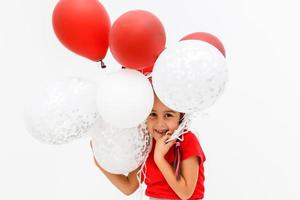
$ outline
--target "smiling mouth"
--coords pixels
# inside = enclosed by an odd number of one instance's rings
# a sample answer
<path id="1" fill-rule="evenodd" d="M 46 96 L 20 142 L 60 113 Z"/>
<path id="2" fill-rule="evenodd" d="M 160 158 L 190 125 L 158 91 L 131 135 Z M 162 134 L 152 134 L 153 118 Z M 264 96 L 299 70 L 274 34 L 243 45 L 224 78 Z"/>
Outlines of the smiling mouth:
<path id="1" fill-rule="evenodd" d="M 160 135 L 164 135 L 169 131 L 167 130 L 161 130 L 163 131 L 158 130 L 154 130 L 155 132 L 156 133 Z"/>

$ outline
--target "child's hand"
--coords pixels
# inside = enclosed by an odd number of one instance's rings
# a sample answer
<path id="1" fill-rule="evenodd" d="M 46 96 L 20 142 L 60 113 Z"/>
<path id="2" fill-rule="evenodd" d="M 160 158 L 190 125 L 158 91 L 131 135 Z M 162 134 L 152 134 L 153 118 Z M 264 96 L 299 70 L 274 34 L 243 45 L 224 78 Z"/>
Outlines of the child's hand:
<path id="1" fill-rule="evenodd" d="M 154 158 L 155 162 L 156 162 L 164 158 L 164 157 L 168 152 L 171 147 L 176 143 L 176 140 L 169 141 L 167 144 L 166 141 L 172 136 L 168 134 L 166 134 L 157 140 L 156 143 L 154 153 Z"/>

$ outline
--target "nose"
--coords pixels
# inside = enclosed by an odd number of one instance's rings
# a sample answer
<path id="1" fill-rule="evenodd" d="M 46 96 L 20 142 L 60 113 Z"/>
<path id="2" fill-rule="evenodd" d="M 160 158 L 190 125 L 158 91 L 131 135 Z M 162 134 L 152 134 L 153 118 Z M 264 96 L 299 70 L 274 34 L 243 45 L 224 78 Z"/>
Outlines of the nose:
<path id="1" fill-rule="evenodd" d="M 162 118 L 160 117 L 157 119 L 156 126 L 155 125 L 156 129 L 161 130 L 166 130 L 167 128 L 167 126 L 165 120 Z"/>

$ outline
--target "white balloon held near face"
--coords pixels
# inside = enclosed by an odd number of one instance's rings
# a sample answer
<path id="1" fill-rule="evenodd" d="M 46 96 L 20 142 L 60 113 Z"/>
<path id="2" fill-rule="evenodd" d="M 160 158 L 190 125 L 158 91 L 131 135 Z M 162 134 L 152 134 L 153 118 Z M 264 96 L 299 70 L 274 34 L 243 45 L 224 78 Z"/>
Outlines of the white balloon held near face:
<path id="1" fill-rule="evenodd" d="M 108 74 L 101 82 L 99 86 L 98 92 L 97 103 L 99 112 L 104 121 L 108 123 L 117 128 L 128 128 L 135 127 L 146 119 L 151 111 L 153 104 L 154 100 L 154 96 L 152 87 L 150 83 L 146 77 L 141 73 L 135 70 L 129 69 L 121 69 L 121 70 Z"/>

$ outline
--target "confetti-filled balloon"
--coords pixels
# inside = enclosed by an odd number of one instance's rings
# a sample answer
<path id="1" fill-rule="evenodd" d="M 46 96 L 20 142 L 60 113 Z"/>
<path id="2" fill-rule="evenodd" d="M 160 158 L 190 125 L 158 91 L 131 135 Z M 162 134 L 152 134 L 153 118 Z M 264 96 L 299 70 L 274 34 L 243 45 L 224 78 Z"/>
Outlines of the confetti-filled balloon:
<path id="1" fill-rule="evenodd" d="M 194 40 L 186 40 L 178 43 L 174 46 L 163 51 L 155 63 L 152 75 L 153 86 L 155 92 L 161 101 L 169 107 L 180 112 L 189 113 L 202 110 L 207 108 L 213 104 L 223 92 L 227 81 L 228 73 L 225 63 L 225 58 L 217 48 L 205 42 Z"/>
<path id="2" fill-rule="evenodd" d="M 103 78 L 103 80 L 99 86 L 97 101 L 98 109 L 101 116 L 105 121 L 114 126 L 118 128 L 127 128 L 136 127 L 146 119 L 150 113 L 153 105 L 154 100 L 154 96 L 152 87 L 146 76 L 136 70 L 128 69 L 123 69 L 118 71 L 110 73 L 110 74 Z"/>
<path id="3" fill-rule="evenodd" d="M 72 77 L 60 80 L 55 80 L 44 86 L 41 86 L 30 98 L 26 104 L 25 109 L 25 123 L 30 134 L 40 141 L 49 144 L 64 144 L 76 139 L 84 136 L 90 127 L 94 124 L 98 117 L 98 113 L 96 103 L 96 95 L 97 89 L 94 83 L 84 79 Z"/>
<path id="4" fill-rule="evenodd" d="M 111 173 L 116 174 L 125 174 L 131 172 L 137 168 L 146 160 L 147 156 L 151 149 L 152 145 L 152 140 L 148 132 L 144 123 L 138 127 L 122 129 L 116 128 L 102 121 L 97 123 L 96 126 L 97 132 L 94 131 L 92 135 L 92 144 L 95 157 L 100 166 Z"/>

